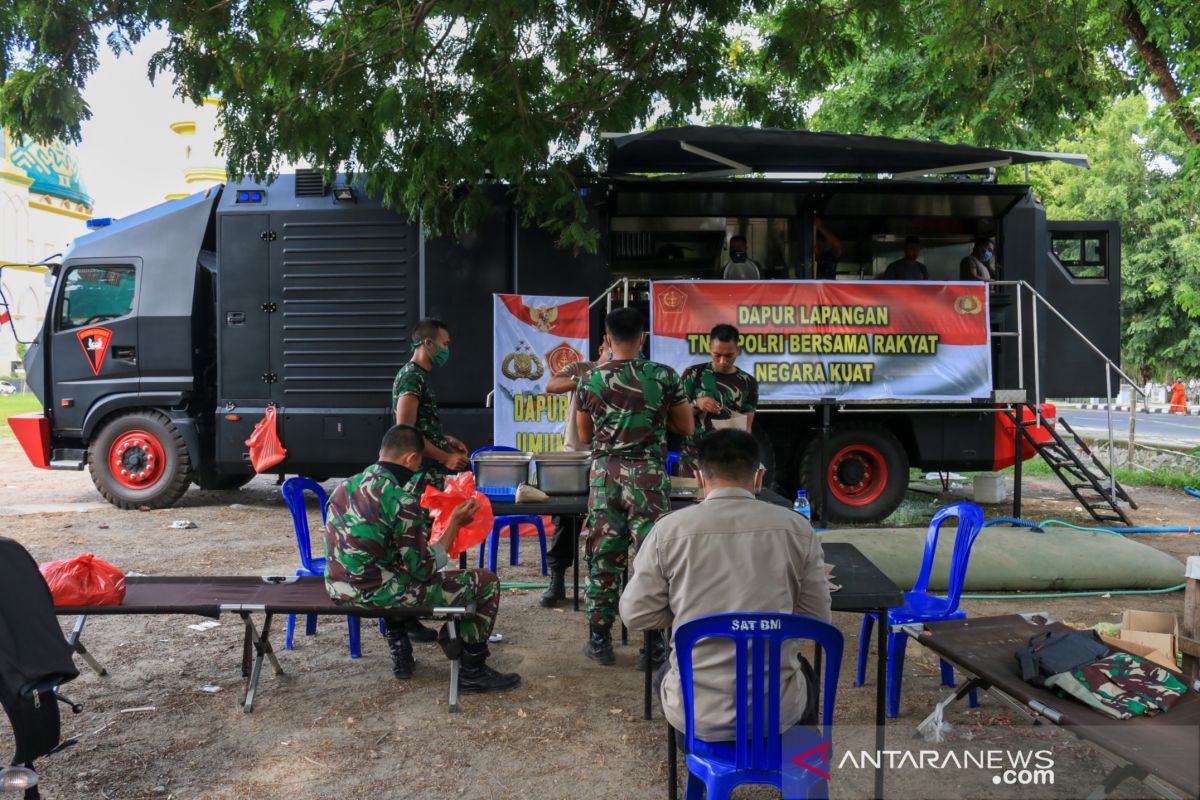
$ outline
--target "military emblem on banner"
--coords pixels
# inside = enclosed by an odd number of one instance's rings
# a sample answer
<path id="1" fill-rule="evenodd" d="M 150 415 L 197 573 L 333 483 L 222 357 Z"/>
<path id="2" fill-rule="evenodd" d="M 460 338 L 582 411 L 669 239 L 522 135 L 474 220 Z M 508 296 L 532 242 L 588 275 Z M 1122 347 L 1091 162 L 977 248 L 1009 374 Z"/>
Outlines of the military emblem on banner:
<path id="1" fill-rule="evenodd" d="M 542 361 L 532 350 L 529 344 L 523 341 L 518 343 L 516 349 L 502 360 L 501 370 L 503 375 L 510 380 L 526 379 L 535 381 L 540 379 L 544 373 L 544 367 Z"/>
<path id="2" fill-rule="evenodd" d="M 673 286 L 669 286 L 664 290 L 660 296 L 659 301 L 660 310 L 666 313 L 681 313 L 688 299 L 686 293 L 677 287 Z"/>
<path id="3" fill-rule="evenodd" d="M 577 349 L 566 342 L 561 342 L 545 354 L 546 362 L 551 374 L 555 375 L 572 364 L 584 360 L 583 356 Z"/>
<path id="4" fill-rule="evenodd" d="M 979 298 L 974 295 L 962 295 L 955 300 L 954 307 L 957 313 L 967 315 L 979 314 L 982 310 L 982 303 Z"/>

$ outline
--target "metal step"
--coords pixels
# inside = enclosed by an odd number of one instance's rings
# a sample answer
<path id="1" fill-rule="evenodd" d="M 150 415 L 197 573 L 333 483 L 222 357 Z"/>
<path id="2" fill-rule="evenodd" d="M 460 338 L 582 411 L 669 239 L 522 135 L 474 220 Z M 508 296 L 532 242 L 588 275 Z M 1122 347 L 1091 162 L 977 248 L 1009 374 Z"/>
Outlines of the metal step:
<path id="1" fill-rule="evenodd" d="M 1017 404 L 1008 414 L 1025 440 L 1029 442 L 1086 511 L 1097 522 L 1130 525 L 1130 520 L 1117 502 L 1123 499 L 1132 508 L 1137 508 L 1121 486 L 1111 479 L 1110 473 L 1067 422 L 1060 419 L 1058 423 L 1074 441 L 1075 447 L 1053 426 L 1044 425 L 1051 438 L 1051 442 L 1039 442 L 1028 429 L 1033 425 L 1023 420 L 1024 404 Z"/>

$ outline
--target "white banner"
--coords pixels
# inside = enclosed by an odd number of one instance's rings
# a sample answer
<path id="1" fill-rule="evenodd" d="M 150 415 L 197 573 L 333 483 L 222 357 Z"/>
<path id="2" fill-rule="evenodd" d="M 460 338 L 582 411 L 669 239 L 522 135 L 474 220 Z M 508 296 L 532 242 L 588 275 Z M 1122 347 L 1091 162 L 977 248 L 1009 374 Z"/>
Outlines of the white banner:
<path id="1" fill-rule="evenodd" d="M 587 358 L 588 338 L 588 298 L 495 294 L 494 301 L 494 443 L 531 452 L 562 451 L 569 396 L 545 394 L 546 383 L 557 372 L 570 364 Z"/>

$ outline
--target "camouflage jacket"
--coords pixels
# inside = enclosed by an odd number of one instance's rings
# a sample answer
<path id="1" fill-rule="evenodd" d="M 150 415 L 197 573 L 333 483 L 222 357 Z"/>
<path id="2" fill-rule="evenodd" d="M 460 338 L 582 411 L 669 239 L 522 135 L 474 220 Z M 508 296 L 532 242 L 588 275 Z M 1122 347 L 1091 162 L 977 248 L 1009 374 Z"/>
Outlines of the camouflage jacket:
<path id="1" fill-rule="evenodd" d="M 697 447 L 701 438 L 713 428 L 712 419 L 729 419 L 732 412 L 743 414 L 755 413 L 758 401 L 758 386 L 755 377 L 739 369 L 729 374 L 716 373 L 710 361 L 688 367 L 681 375 L 683 388 L 689 402 L 693 403 L 701 397 L 709 397 L 718 401 L 723 409 L 721 414 L 713 415 L 697 410 L 695 414 L 695 429 L 687 444 L 692 447 Z"/>
<path id="2" fill-rule="evenodd" d="M 1059 673 L 1046 679 L 1045 685 L 1060 690 L 1106 715 L 1116 719 L 1128 719 L 1134 716 L 1152 716 L 1166 711 L 1187 692 L 1187 687 L 1169 671 L 1143 659 L 1120 651 L 1070 672 Z"/>
<path id="3" fill-rule="evenodd" d="M 331 597 L 336 601 L 364 605 L 393 606 L 420 586 L 429 583 L 448 558 L 443 548 L 428 543 L 431 520 L 420 504 L 420 493 L 423 487 L 420 477 L 398 467 L 377 463 L 342 483 L 330 497 L 326 510 L 325 547 L 327 560 L 326 583 Z"/>
<path id="4" fill-rule="evenodd" d="M 431 383 L 429 372 L 415 363 L 410 361 L 399 370 L 394 380 L 392 392 L 392 407 L 394 411 L 400 397 L 412 395 L 418 398 L 418 412 L 415 426 L 431 444 L 443 450 L 448 450 L 449 444 L 440 420 L 437 403 Z"/>
<path id="5" fill-rule="evenodd" d="M 669 408 L 686 402 L 679 376 L 670 367 L 643 359 L 621 361 L 611 361 L 597 366 L 587 374 L 578 391 L 578 409 L 591 415 L 594 425 L 593 451 L 601 455 L 613 455 L 625 458 L 664 462 L 666 455 L 667 420 Z"/>

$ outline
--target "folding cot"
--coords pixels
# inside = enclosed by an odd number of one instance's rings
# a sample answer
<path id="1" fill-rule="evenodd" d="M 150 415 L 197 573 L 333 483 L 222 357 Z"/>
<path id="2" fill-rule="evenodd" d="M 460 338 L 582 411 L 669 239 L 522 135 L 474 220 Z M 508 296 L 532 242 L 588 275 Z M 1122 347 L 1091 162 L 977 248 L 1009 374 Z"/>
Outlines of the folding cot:
<path id="1" fill-rule="evenodd" d="M 67 642 L 100 675 L 106 675 L 106 669 L 91 655 L 82 642 L 82 633 L 88 617 L 95 615 L 148 615 L 181 614 L 217 618 L 226 613 L 238 614 L 245 626 L 242 672 L 246 680 L 243 708 L 246 713 L 251 712 L 264 658 L 269 659 L 276 675 L 284 674 L 269 639 L 273 617 L 277 615 L 330 615 L 396 619 L 419 618 L 446 621 L 452 639 L 456 637 L 458 624 L 474 610 L 474 605 L 447 607 L 390 609 L 337 605 L 329 597 L 322 577 L 206 577 L 184 576 L 144 577 L 126 578 L 127 592 L 123 602 L 115 606 L 55 606 L 57 615 L 78 615 Z M 450 666 L 449 712 L 457 712 L 459 660 L 453 659 Z M 256 627 L 251 614 L 264 614 L 261 628 Z"/>
<path id="2" fill-rule="evenodd" d="M 1014 614 L 907 626 L 906 630 L 914 639 L 970 676 L 953 695 L 940 702 L 932 717 L 975 688 L 985 690 L 1035 719 L 1044 719 L 1067 730 L 1109 756 L 1117 765 L 1088 796 L 1089 800 L 1104 798 L 1126 779 L 1140 780 L 1164 797 L 1200 798 L 1200 682 L 1176 675 L 1191 688 L 1167 713 L 1115 720 L 1075 700 L 1061 698 L 1054 690 L 1033 686 L 1022 679 L 1015 652 L 1028 644 L 1030 638 L 1045 631 L 1068 631 L 1072 629 L 1043 615 Z"/>

